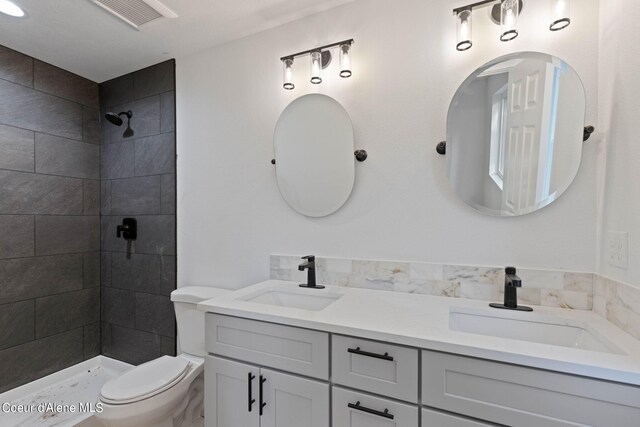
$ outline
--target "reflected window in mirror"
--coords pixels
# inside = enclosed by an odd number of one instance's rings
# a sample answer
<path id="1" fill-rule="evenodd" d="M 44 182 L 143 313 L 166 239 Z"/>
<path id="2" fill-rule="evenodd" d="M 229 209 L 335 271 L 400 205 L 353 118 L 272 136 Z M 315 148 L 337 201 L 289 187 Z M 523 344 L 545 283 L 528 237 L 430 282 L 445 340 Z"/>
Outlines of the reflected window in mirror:
<path id="1" fill-rule="evenodd" d="M 559 58 L 539 53 L 525 52 L 505 56 L 482 66 L 468 77 L 455 94 L 449 110 L 447 128 L 447 160 L 449 181 L 456 193 L 469 205 L 485 213 L 502 216 L 516 216 L 531 213 L 550 204 L 566 191 L 578 172 L 582 154 L 585 107 L 585 95 L 582 83 L 576 72 Z"/>

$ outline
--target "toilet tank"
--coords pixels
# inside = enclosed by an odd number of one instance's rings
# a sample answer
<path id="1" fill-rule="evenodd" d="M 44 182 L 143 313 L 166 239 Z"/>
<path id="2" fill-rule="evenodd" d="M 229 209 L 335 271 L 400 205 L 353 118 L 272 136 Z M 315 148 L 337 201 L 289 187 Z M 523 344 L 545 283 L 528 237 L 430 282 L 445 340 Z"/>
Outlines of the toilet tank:
<path id="1" fill-rule="evenodd" d="M 177 324 L 179 349 L 180 352 L 202 357 L 206 356 L 205 345 L 205 313 L 201 311 L 197 310 L 197 304 L 203 301 L 223 295 L 232 291 L 213 287 L 184 287 L 177 289 L 171 293 L 171 299 L 174 304 Z"/>

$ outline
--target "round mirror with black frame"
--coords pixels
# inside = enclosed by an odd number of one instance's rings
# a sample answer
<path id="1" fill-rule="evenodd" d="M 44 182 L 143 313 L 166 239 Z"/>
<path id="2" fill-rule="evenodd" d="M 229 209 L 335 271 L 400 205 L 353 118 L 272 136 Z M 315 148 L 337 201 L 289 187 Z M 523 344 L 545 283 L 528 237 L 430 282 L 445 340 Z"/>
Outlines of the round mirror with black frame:
<path id="1" fill-rule="evenodd" d="M 577 73 L 562 59 L 547 54 L 532 52 L 523 52 L 507 55 L 493 60 L 474 71 L 462 84 L 453 98 L 448 112 L 446 153 L 448 179 L 453 189 L 464 202 L 483 213 L 499 216 L 518 216 L 534 212 L 554 202 L 566 191 L 576 177 L 582 158 L 586 98 L 584 87 Z"/>

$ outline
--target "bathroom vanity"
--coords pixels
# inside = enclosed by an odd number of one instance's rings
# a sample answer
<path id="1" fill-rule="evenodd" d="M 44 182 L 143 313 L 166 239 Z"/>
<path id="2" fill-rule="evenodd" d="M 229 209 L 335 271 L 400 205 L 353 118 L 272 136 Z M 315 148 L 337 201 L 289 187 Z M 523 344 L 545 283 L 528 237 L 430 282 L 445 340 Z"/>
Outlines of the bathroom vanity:
<path id="1" fill-rule="evenodd" d="M 267 281 L 200 304 L 198 309 L 206 311 L 205 418 L 207 427 L 369 427 L 376 426 L 435 427 L 504 425 L 519 426 L 635 426 L 640 416 L 640 342 L 593 313 L 538 307 L 531 313 L 490 309 L 486 302 L 330 286 L 322 290 L 302 289 L 294 282 Z"/>

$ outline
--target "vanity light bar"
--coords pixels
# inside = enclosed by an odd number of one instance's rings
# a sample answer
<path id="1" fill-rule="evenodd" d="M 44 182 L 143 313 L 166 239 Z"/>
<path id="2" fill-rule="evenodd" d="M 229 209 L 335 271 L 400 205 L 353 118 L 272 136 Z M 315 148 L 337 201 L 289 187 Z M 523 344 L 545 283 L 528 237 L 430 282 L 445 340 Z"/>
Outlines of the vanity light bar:
<path id="1" fill-rule="evenodd" d="M 354 39 L 350 39 L 322 46 L 279 58 L 283 63 L 283 88 L 287 90 L 291 90 L 295 88 L 293 81 L 293 64 L 296 57 L 310 55 L 311 78 L 310 80 L 312 84 L 318 84 L 322 83 L 322 78 L 321 74 L 322 70 L 327 67 L 331 60 L 331 53 L 329 49 L 339 46 L 340 70 L 340 77 L 344 78 L 348 78 L 352 76 L 351 63 L 351 58 L 352 46 L 354 43 Z"/>
<path id="2" fill-rule="evenodd" d="M 489 4 L 493 4 L 492 17 L 495 23 L 501 26 L 500 41 L 507 42 L 513 40 L 518 36 L 518 17 L 522 10 L 523 4 L 523 0 L 485 0 L 452 9 L 456 19 L 457 35 L 456 50 L 463 51 L 470 49 L 473 45 L 472 36 L 472 15 L 473 9 Z M 559 31 L 569 26 L 571 22 L 570 15 L 570 0 L 551 0 L 551 23 L 549 29 L 552 31 Z"/>

